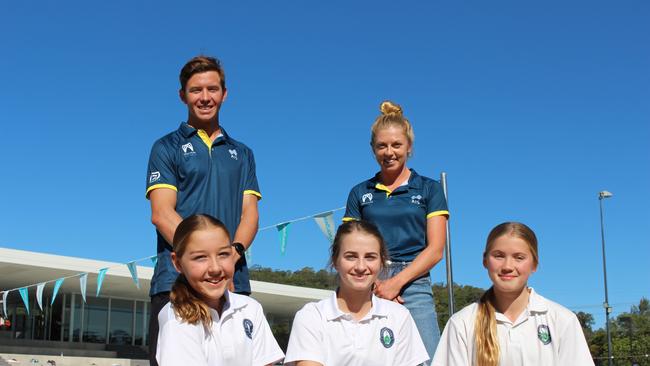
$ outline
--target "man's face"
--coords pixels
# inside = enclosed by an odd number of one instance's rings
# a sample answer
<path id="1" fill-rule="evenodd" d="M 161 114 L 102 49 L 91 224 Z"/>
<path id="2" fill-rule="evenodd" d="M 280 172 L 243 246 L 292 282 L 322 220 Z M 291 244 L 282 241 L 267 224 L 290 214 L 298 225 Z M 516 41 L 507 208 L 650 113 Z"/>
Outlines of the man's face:
<path id="1" fill-rule="evenodd" d="M 188 81 L 184 90 L 179 91 L 181 100 L 188 106 L 188 122 L 190 125 L 199 124 L 205 124 L 216 119 L 220 108 L 227 95 L 227 91 L 221 87 L 221 78 L 218 72 L 214 71 L 208 71 L 206 72 L 194 74 Z"/>

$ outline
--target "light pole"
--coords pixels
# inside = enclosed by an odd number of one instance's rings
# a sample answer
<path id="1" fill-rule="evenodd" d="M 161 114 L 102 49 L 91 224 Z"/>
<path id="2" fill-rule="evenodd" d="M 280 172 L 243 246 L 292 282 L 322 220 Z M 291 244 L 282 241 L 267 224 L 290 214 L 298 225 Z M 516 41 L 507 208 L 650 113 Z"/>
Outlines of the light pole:
<path id="1" fill-rule="evenodd" d="M 603 305 L 605 310 L 606 320 L 606 332 L 607 336 L 608 356 L 608 362 L 609 366 L 613 366 L 612 349 L 611 336 L 609 324 L 609 315 L 611 312 L 611 308 L 608 301 L 608 292 L 607 279 L 606 266 L 605 243 L 604 229 L 603 210 L 603 199 L 609 198 L 613 196 L 612 192 L 605 191 L 601 191 L 598 196 L 600 205 L 601 238 L 602 248 L 603 270 L 604 280 L 605 300 Z"/>

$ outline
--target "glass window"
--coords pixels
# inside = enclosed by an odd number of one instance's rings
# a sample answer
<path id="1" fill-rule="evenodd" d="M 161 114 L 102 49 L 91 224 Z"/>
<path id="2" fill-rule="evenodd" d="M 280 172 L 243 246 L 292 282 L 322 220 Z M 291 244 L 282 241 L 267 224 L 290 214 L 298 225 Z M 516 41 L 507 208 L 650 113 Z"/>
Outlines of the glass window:
<path id="1" fill-rule="evenodd" d="M 144 302 L 140 301 L 136 301 L 135 325 L 135 345 L 143 345 L 143 337 L 144 331 L 143 333 L 144 316 L 143 311 L 144 313 Z"/>
<path id="2" fill-rule="evenodd" d="M 83 320 L 82 313 L 83 299 L 80 294 L 72 294 L 71 298 L 72 300 L 73 316 L 72 320 L 73 326 L 73 335 L 72 342 L 79 342 L 81 333 L 81 327 Z"/>
<path id="3" fill-rule="evenodd" d="M 110 334 L 109 344 L 126 344 L 130 345 L 133 337 L 132 331 L 133 321 L 133 301 L 131 300 L 111 299 Z"/>
<path id="4" fill-rule="evenodd" d="M 108 299 L 104 298 L 87 297 L 84 314 L 84 327 L 83 342 L 96 343 L 106 343 L 106 338 L 108 315 Z"/>
<path id="5" fill-rule="evenodd" d="M 56 341 L 61 341 L 61 329 L 63 325 L 62 323 L 63 305 L 63 296 L 57 296 L 53 304 L 50 309 L 51 316 L 50 314 L 51 319 L 49 320 L 50 324 L 49 339 Z"/>

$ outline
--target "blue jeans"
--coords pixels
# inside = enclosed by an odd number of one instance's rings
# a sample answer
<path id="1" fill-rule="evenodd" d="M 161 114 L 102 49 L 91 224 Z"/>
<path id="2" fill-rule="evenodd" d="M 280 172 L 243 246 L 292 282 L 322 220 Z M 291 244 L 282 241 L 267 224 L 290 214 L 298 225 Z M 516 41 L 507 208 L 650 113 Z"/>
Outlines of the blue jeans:
<path id="1" fill-rule="evenodd" d="M 414 320 L 431 361 L 434 354 L 440 338 L 440 332 L 437 319 L 431 281 L 428 275 L 415 280 L 404 287 L 401 295 L 404 301 L 404 306 L 409 310 L 411 315 Z M 403 270 L 409 263 L 393 263 L 387 267 L 389 277 L 392 277 Z"/>

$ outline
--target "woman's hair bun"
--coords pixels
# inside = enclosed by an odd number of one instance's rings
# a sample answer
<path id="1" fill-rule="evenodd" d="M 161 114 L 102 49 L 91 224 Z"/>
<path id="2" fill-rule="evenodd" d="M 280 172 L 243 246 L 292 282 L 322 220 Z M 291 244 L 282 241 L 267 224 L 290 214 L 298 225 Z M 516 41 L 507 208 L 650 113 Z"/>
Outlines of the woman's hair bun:
<path id="1" fill-rule="evenodd" d="M 380 106 L 380 110 L 383 115 L 395 114 L 401 116 L 403 115 L 403 112 L 401 106 L 397 104 L 387 100 L 388 101 L 383 101 Z"/>

